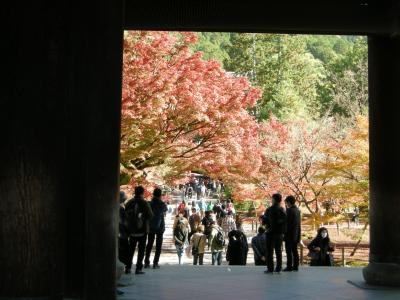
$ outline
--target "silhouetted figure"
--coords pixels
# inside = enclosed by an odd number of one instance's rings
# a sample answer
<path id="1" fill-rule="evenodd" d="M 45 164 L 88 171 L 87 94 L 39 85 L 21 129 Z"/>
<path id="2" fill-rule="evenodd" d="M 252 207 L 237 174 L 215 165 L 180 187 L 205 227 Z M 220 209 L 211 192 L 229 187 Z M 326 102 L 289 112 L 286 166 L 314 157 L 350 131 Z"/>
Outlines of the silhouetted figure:
<path id="1" fill-rule="evenodd" d="M 162 189 L 156 188 L 153 193 L 153 197 L 150 203 L 150 205 L 154 215 L 150 223 L 150 231 L 148 235 L 148 239 L 146 248 L 145 263 L 145 268 L 148 268 L 150 265 L 150 257 L 154 242 L 156 238 L 156 248 L 154 257 L 153 262 L 153 269 L 159 269 L 159 264 L 158 264 L 161 253 L 162 246 L 163 240 L 163 236 L 165 229 L 165 221 L 164 217 L 168 209 L 166 204 L 161 200 L 162 193 Z"/>
<path id="2" fill-rule="evenodd" d="M 311 252 L 307 255 L 311 258 L 310 266 L 334 266 L 333 258 L 332 254 L 330 253 L 334 251 L 334 246 L 331 244 L 328 231 L 325 227 L 321 227 L 318 231 L 317 235 L 314 239 L 308 246 L 309 251 Z"/>
<path id="3" fill-rule="evenodd" d="M 272 195 L 272 206 L 267 209 L 263 217 L 263 221 L 266 228 L 267 233 L 266 237 L 267 255 L 267 270 L 264 272 L 272 274 L 275 270 L 278 274 L 282 268 L 282 247 L 283 237 L 286 230 L 286 214 L 284 210 L 281 206 L 282 198 L 281 194 L 276 193 Z M 275 251 L 276 258 L 276 267 L 274 271 L 273 252 Z"/>
<path id="4" fill-rule="evenodd" d="M 153 217 L 153 213 L 148 202 L 144 198 L 144 188 L 138 185 L 135 189 L 135 196 L 127 202 L 125 206 L 125 218 L 127 227 L 129 234 L 129 255 L 127 263 L 125 267 L 125 272 L 130 274 L 131 270 L 133 256 L 137 245 L 138 245 L 138 253 L 135 274 L 145 274 L 142 270 L 143 266 L 143 261 L 145 253 L 147 233 L 149 233 L 150 221 Z"/>
<path id="5" fill-rule="evenodd" d="M 229 242 L 227 252 L 227 260 L 229 263 L 229 265 L 246 265 L 247 261 L 248 247 L 247 238 L 245 234 L 241 231 L 239 230 L 232 230 L 228 235 Z"/>
<path id="6" fill-rule="evenodd" d="M 296 201 L 293 196 L 288 196 L 285 200 L 286 205 L 287 209 L 286 211 L 287 217 L 287 227 L 285 235 L 285 246 L 287 257 L 287 266 L 283 271 L 298 271 L 299 264 L 299 260 L 298 243 L 300 242 L 301 234 L 301 216 L 300 211 L 296 205 L 295 206 Z"/>

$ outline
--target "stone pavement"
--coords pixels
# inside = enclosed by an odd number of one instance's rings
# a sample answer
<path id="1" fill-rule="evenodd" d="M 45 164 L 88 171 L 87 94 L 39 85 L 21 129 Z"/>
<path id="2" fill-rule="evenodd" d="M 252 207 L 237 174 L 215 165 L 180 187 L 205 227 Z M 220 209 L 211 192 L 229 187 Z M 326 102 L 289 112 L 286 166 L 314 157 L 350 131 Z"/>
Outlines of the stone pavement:
<path id="1" fill-rule="evenodd" d="M 199 299 L 210 299 L 215 300 L 222 299 L 237 300 L 280 299 L 376 299 L 382 300 L 389 299 L 400 299 L 400 289 L 360 289 L 347 281 L 362 282 L 361 268 L 343 268 L 307 267 L 301 268 L 299 272 L 285 273 L 278 275 L 268 275 L 263 273 L 264 267 L 222 266 L 168 266 L 164 265 L 158 270 L 147 270 L 145 275 L 136 276 L 134 285 L 120 288 L 125 294 L 117 298 L 121 300 L 145 300 L 152 299 L 169 300 L 188 299 L 192 300 Z"/>

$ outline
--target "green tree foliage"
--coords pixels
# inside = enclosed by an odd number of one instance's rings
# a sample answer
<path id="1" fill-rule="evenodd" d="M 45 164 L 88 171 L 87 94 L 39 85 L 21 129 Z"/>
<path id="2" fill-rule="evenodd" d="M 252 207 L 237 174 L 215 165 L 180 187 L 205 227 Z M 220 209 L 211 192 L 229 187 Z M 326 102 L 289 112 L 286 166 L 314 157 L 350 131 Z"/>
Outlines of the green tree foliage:
<path id="1" fill-rule="evenodd" d="M 214 60 L 219 61 L 222 65 L 225 60 L 229 59 L 229 55 L 227 49 L 231 44 L 230 39 L 231 33 L 205 32 L 201 32 L 197 34 L 198 39 L 197 43 L 192 45 L 191 49 L 195 52 L 199 51 L 203 52 L 203 59 L 208 60 Z"/>
<path id="2" fill-rule="evenodd" d="M 326 76 L 318 90 L 319 99 L 321 110 L 321 114 L 329 114 L 339 119 L 350 121 L 352 124 L 355 120 L 357 115 L 364 115 L 367 113 L 368 99 L 368 86 L 367 75 L 368 71 L 367 56 L 367 42 L 365 37 L 358 37 L 353 40 L 351 44 L 343 54 L 337 56 L 330 60 L 325 64 Z"/>
<path id="3" fill-rule="evenodd" d="M 317 59 L 318 59 L 325 65 L 329 63 L 338 58 L 338 56 L 343 55 L 351 48 L 353 42 L 346 37 L 340 36 L 313 35 L 306 36 L 307 50 Z"/>
<path id="4" fill-rule="evenodd" d="M 263 96 L 254 113 L 259 120 L 268 119 L 271 113 L 282 119 L 287 119 L 296 116 L 310 117 L 318 110 L 317 93 L 317 88 L 323 74 L 323 69 L 321 61 L 315 58 L 307 49 L 306 36 L 268 34 L 233 34 L 231 38 L 231 45 L 228 49 L 229 59 L 224 62 L 226 69 L 240 75 L 247 75 L 254 85 L 262 88 Z"/>
<path id="5" fill-rule="evenodd" d="M 367 108 L 367 46 L 366 37 L 329 35 L 294 35 L 258 34 L 217 33 L 204 32 L 198 34 L 198 42 L 192 47 L 192 51 L 202 51 L 205 59 L 211 59 L 219 61 L 226 70 L 249 77 L 253 84 L 262 88 L 263 92 L 263 98 L 253 112 L 259 120 L 268 119 L 271 113 L 283 120 L 298 116 L 316 119 L 326 115 L 330 115 L 338 119 L 353 123 L 357 114 L 365 115 Z"/>

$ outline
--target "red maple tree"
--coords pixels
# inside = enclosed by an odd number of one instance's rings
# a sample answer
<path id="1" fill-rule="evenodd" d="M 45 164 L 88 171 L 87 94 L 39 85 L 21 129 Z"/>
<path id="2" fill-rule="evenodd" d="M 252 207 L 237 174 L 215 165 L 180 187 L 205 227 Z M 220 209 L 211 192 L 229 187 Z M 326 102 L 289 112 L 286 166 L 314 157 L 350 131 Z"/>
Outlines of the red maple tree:
<path id="1" fill-rule="evenodd" d="M 125 171 L 139 179 L 145 172 L 155 167 L 162 167 L 166 178 L 177 178 L 186 171 L 195 169 L 203 171 L 211 176 L 233 182 L 239 177 L 242 181 L 253 176 L 261 165 L 261 154 L 258 144 L 258 125 L 255 119 L 249 114 L 248 109 L 254 106 L 261 95 L 260 90 L 251 86 L 246 78 L 233 76 L 224 71 L 218 62 L 204 60 L 200 52 L 193 53 L 189 46 L 196 41 L 196 33 L 181 33 L 138 31 L 130 31 L 125 34 L 124 46 L 122 107 L 121 162 Z"/>

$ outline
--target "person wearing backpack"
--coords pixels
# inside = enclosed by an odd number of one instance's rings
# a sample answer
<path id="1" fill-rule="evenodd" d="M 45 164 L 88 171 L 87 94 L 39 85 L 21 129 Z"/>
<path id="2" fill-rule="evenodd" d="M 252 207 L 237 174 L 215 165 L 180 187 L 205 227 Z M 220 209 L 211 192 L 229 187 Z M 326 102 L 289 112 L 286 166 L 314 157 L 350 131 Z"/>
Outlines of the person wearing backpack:
<path id="1" fill-rule="evenodd" d="M 150 268 L 150 257 L 154 242 L 156 238 L 156 248 L 154 257 L 153 262 L 153 269 L 158 269 L 159 267 L 158 263 L 160 258 L 162 245 L 163 241 L 163 236 L 165 229 L 165 222 L 164 218 L 166 213 L 168 209 L 166 204 L 161 200 L 162 191 L 159 187 L 153 190 L 153 197 L 150 203 L 151 208 L 153 212 L 154 216 L 151 220 L 150 225 L 150 231 L 148 235 L 148 239 L 146 248 L 145 263 L 145 268 Z"/>
<path id="2" fill-rule="evenodd" d="M 286 233 L 286 226 L 287 218 L 285 210 L 281 207 L 282 198 L 281 194 L 276 193 L 272 195 L 272 205 L 265 212 L 263 219 L 267 234 L 266 233 L 267 261 L 267 270 L 263 272 L 269 274 L 273 274 L 273 272 L 280 273 L 282 268 L 282 246 L 284 234 Z M 276 258 L 276 267 L 274 271 L 273 251 L 275 251 Z"/>
<path id="3" fill-rule="evenodd" d="M 212 265 L 218 264 L 219 265 L 223 264 L 222 263 L 222 253 L 224 248 L 225 242 L 224 234 L 222 228 L 215 223 L 215 221 L 211 221 L 211 231 L 209 237 L 209 248 L 211 245 L 212 261 Z"/>
<path id="4" fill-rule="evenodd" d="M 180 213 L 175 219 L 173 228 L 174 240 L 177 252 L 179 263 L 179 265 L 183 264 L 183 255 L 186 245 L 188 241 L 188 236 L 189 232 L 188 227 L 188 220 Z"/>
<path id="5" fill-rule="evenodd" d="M 131 273 L 132 261 L 134 253 L 135 253 L 136 245 L 138 245 L 138 253 L 135 274 L 145 274 L 142 270 L 145 253 L 147 234 L 149 233 L 150 221 L 153 217 L 153 213 L 149 204 L 144 198 L 144 188 L 138 185 L 135 189 L 135 196 L 125 204 L 125 226 L 129 235 L 129 257 L 125 266 L 125 273 Z"/>
<path id="6" fill-rule="evenodd" d="M 203 261 L 207 237 L 203 234 L 204 226 L 200 225 L 196 228 L 196 232 L 192 235 L 191 241 L 193 260 L 193 265 L 197 265 L 198 262 L 200 264 L 198 265 L 203 265 Z"/>

